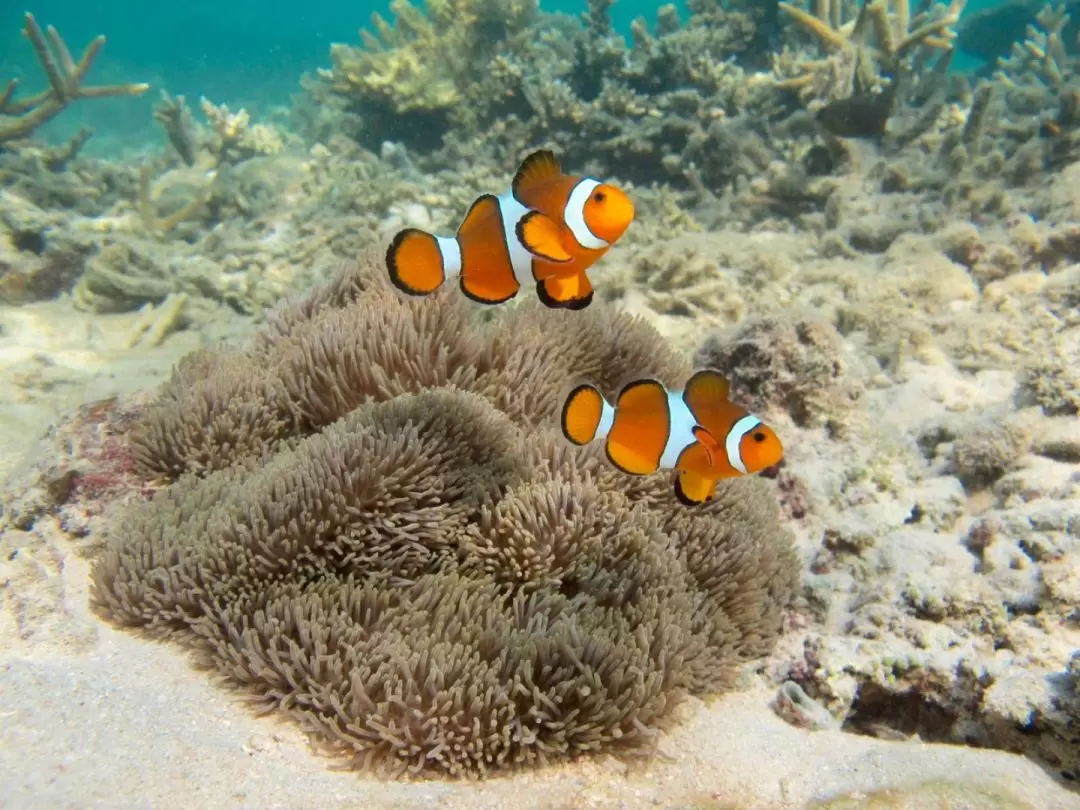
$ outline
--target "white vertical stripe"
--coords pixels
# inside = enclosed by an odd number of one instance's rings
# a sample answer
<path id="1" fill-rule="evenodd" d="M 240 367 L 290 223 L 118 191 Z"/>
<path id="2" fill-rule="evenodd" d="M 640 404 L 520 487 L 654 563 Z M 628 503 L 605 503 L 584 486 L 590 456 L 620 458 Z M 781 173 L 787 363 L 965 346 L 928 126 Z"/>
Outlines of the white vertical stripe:
<path id="1" fill-rule="evenodd" d="M 692 431 L 697 422 L 690 409 L 682 398 L 682 392 L 667 392 L 670 420 L 669 435 L 659 465 L 660 469 L 674 469 L 680 455 L 688 446 L 696 441 Z"/>
<path id="2" fill-rule="evenodd" d="M 518 222 L 529 210 L 514 198 L 511 191 L 497 198 L 499 204 L 503 228 L 504 239 L 508 250 L 514 276 L 520 285 L 525 286 L 535 282 L 532 268 L 533 256 L 518 240 L 516 232 Z"/>
<path id="3" fill-rule="evenodd" d="M 615 412 L 614 407 L 605 400 L 603 400 L 601 416 L 594 439 L 606 438 L 613 425 Z"/>
<path id="4" fill-rule="evenodd" d="M 462 259 L 460 247 L 456 237 L 436 237 L 438 246 L 441 254 L 443 267 L 444 277 L 449 278 L 460 274 L 462 265 Z"/>
<path id="5" fill-rule="evenodd" d="M 564 208 L 564 221 L 577 241 L 583 248 L 597 250 L 610 246 L 608 242 L 596 236 L 587 225 L 584 215 L 584 206 L 593 192 L 600 184 L 597 180 L 590 178 L 584 178 L 574 187 Z"/>
<path id="6" fill-rule="evenodd" d="M 742 459 L 740 446 L 742 438 L 761 424 L 759 419 L 752 415 L 747 415 L 736 421 L 729 431 L 725 441 L 725 448 L 729 464 L 740 473 L 746 474 L 747 470 Z"/>

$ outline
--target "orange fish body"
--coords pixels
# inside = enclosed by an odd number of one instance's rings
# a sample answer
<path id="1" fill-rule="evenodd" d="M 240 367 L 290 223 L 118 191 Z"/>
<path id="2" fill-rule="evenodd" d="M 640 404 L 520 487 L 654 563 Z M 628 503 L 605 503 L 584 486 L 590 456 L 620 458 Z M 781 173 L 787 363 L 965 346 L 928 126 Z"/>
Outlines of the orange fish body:
<path id="1" fill-rule="evenodd" d="M 590 304 L 594 293 L 586 272 L 627 229 L 634 216 L 633 204 L 621 190 L 593 179 L 563 175 L 554 154 L 544 149 L 526 157 L 514 178 L 511 191 L 500 196 L 484 194 L 473 203 L 455 237 L 441 237 L 410 227 L 396 234 L 387 252 L 387 265 L 393 284 L 410 295 L 430 295 L 452 276 L 459 276 L 461 289 L 469 297 L 484 304 L 498 304 L 512 299 L 524 284 L 535 283 L 539 297 L 548 307 L 580 309 Z"/>
<path id="2" fill-rule="evenodd" d="M 678 470 L 674 491 L 679 500 L 691 506 L 712 499 L 717 480 L 756 473 L 778 464 L 783 456 L 783 447 L 775 432 L 756 417 L 728 400 L 729 382 L 717 372 L 705 370 L 693 374 L 683 391 L 669 391 L 659 382 L 648 378 L 631 382 L 622 389 L 614 405 L 608 403 L 594 385 L 579 385 L 569 394 L 563 408 L 561 422 L 564 436 L 579 446 L 603 438 L 609 460 L 619 469 L 632 475 L 647 475 L 662 469 Z"/>

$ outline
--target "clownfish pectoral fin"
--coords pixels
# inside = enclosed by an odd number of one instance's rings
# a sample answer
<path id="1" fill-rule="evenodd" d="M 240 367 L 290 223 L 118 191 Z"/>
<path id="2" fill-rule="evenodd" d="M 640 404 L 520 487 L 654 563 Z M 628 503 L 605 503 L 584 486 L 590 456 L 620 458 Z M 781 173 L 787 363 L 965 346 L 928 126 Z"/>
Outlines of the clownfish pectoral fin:
<path id="1" fill-rule="evenodd" d="M 556 178 L 562 175 L 562 171 L 558 159 L 551 150 L 539 150 L 527 156 L 523 161 L 513 179 L 511 189 L 513 196 L 521 201 L 521 193 L 537 183 Z"/>
<path id="2" fill-rule="evenodd" d="M 720 449 L 715 439 L 709 431 L 699 425 L 695 425 L 692 429 L 692 433 L 699 445 L 703 448 L 707 458 L 707 462 L 710 466 L 714 464 L 715 456 Z"/>
<path id="3" fill-rule="evenodd" d="M 667 391 L 657 380 L 643 379 L 627 384 L 622 390 L 615 405 L 613 424 L 608 434 L 606 446 L 608 458 L 617 468 L 629 474 L 642 475 L 651 474 L 659 468 L 670 434 L 671 420 Z"/>
<path id="4" fill-rule="evenodd" d="M 538 211 L 532 210 L 520 218 L 516 226 L 516 236 L 519 242 L 532 254 L 546 261 L 557 263 L 567 263 L 572 257 L 563 245 L 562 228 L 558 223 Z"/>
<path id="5" fill-rule="evenodd" d="M 479 303 L 491 305 L 504 303 L 514 297 L 520 289 L 520 283 L 515 275 L 509 250 L 503 234 L 502 215 L 498 198 L 488 193 L 476 198 L 458 230 L 457 241 L 461 246 L 462 257 L 460 287 L 466 296 Z"/>
<path id="6" fill-rule="evenodd" d="M 594 296 L 594 290 L 586 274 L 583 272 L 566 277 L 551 276 L 537 283 L 537 291 L 540 301 L 549 308 L 560 308 L 572 310 L 582 310 L 590 305 Z"/>
<path id="7" fill-rule="evenodd" d="M 728 380 L 718 372 L 706 369 L 694 373 L 688 381 L 683 392 L 683 399 L 699 424 L 716 426 L 724 423 L 724 415 L 732 406 L 729 401 L 730 385 Z"/>
<path id="8" fill-rule="evenodd" d="M 416 296 L 432 294 L 445 282 L 447 275 L 460 270 L 460 252 L 454 239 L 442 239 L 419 229 L 407 228 L 396 234 L 387 249 L 386 262 L 391 282 L 401 291 Z"/>
<path id="9" fill-rule="evenodd" d="M 561 426 L 563 434 L 568 440 L 577 445 L 585 445 L 596 439 L 606 412 L 610 407 L 605 401 L 599 389 L 589 384 L 581 384 L 574 388 L 567 397 L 561 413 Z"/>
<path id="10" fill-rule="evenodd" d="M 717 481 L 690 471 L 679 470 L 675 478 L 674 493 L 677 500 L 687 506 L 695 506 L 706 502 L 712 499 L 714 495 Z"/>

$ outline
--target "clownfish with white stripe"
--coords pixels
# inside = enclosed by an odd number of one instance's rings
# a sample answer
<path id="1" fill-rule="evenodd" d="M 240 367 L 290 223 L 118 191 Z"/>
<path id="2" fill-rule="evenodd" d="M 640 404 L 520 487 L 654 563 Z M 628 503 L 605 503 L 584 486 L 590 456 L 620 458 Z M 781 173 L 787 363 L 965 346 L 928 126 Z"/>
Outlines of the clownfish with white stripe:
<path id="1" fill-rule="evenodd" d="M 774 430 L 729 400 L 729 382 L 712 369 L 695 372 L 682 391 L 670 391 L 654 379 L 641 379 L 625 385 L 612 406 L 595 386 L 586 384 L 576 386 L 567 397 L 561 415 L 562 430 L 567 439 L 580 446 L 603 438 L 608 458 L 619 470 L 632 475 L 647 475 L 662 469 L 676 469 L 675 495 L 683 504 L 696 505 L 712 499 L 718 480 L 762 472 L 777 465 L 783 457 L 783 447 Z"/>
<path id="2" fill-rule="evenodd" d="M 545 149 L 527 156 L 513 179 L 511 190 L 500 196 L 485 193 L 474 202 L 454 237 L 443 237 L 410 227 L 396 233 L 387 251 L 386 262 L 392 283 L 409 295 L 430 295 L 455 275 L 465 296 L 483 304 L 500 304 L 513 298 L 524 285 L 535 284 L 540 301 L 552 308 L 583 309 L 591 303 L 594 292 L 586 272 L 620 238 L 634 218 L 634 206 L 628 196 L 618 188 L 592 178 L 564 175 L 555 154 Z"/>

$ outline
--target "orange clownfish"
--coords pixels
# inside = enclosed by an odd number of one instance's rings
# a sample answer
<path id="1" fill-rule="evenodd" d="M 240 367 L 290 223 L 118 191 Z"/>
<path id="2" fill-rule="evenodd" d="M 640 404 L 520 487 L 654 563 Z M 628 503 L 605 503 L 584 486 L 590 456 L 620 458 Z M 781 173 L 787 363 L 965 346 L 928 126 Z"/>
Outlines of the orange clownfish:
<path id="1" fill-rule="evenodd" d="M 392 283 L 409 295 L 430 295 L 450 277 L 459 276 L 461 290 L 470 298 L 484 304 L 500 304 L 514 297 L 523 284 L 535 283 L 541 302 L 552 308 L 582 309 L 590 304 L 594 290 L 585 272 L 619 239 L 634 218 L 634 205 L 622 190 L 591 178 L 564 175 L 554 154 L 546 149 L 529 154 L 516 173 L 510 191 L 500 196 L 485 193 L 472 204 L 455 237 L 442 237 L 411 227 L 397 233 L 387 251 L 386 261 Z"/>
<path id="2" fill-rule="evenodd" d="M 729 382 L 716 371 L 704 370 L 693 374 L 683 391 L 669 391 L 657 380 L 643 379 L 628 383 L 611 406 L 595 386 L 584 384 L 573 389 L 563 407 L 561 419 L 563 434 L 572 442 L 582 446 L 596 439 L 604 439 L 608 458 L 621 471 L 635 475 L 646 475 L 661 469 L 676 469 L 675 494 L 680 501 L 691 506 L 710 500 L 720 479 L 761 472 L 781 462 L 784 448 L 774 431 L 744 409 L 729 401 Z"/>

